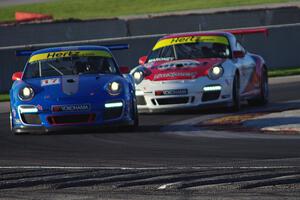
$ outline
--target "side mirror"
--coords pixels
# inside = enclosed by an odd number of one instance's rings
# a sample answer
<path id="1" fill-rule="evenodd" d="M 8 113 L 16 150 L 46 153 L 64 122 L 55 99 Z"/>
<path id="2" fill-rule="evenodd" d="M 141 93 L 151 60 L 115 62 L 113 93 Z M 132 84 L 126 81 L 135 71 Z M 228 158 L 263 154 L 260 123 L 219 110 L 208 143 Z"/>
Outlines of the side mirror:
<path id="1" fill-rule="evenodd" d="M 130 68 L 126 66 L 123 66 L 119 67 L 121 73 L 124 74 L 129 74 L 130 72 Z"/>
<path id="2" fill-rule="evenodd" d="M 13 81 L 20 80 L 22 79 L 23 73 L 21 72 L 16 72 L 12 75 L 12 79 Z"/>
<path id="3" fill-rule="evenodd" d="M 233 51 L 233 57 L 236 58 L 243 58 L 245 56 L 245 52 L 243 51 Z"/>
<path id="4" fill-rule="evenodd" d="M 141 65 L 145 64 L 148 57 L 147 56 L 143 56 L 139 58 L 139 64 Z"/>

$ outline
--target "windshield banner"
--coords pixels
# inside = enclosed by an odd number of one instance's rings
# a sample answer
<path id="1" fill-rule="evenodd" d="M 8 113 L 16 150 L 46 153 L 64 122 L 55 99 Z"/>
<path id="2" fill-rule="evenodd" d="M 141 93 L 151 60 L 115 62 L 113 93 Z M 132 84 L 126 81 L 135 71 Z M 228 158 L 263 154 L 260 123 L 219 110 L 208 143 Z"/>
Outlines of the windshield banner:
<path id="1" fill-rule="evenodd" d="M 228 39 L 226 37 L 222 36 L 188 36 L 184 37 L 179 37 L 163 39 L 157 42 L 153 49 L 152 49 L 153 51 L 163 47 L 179 44 L 192 43 L 204 42 L 209 43 L 218 43 L 222 44 L 229 45 Z"/>
<path id="2" fill-rule="evenodd" d="M 113 56 L 108 52 L 106 51 L 102 51 L 96 50 L 98 51 L 90 50 L 78 50 L 76 51 L 63 51 L 51 52 L 34 55 L 29 59 L 29 63 L 31 63 L 37 61 L 53 59 L 59 58 L 72 57 L 85 57 L 94 56 L 98 56 L 110 58 Z"/>

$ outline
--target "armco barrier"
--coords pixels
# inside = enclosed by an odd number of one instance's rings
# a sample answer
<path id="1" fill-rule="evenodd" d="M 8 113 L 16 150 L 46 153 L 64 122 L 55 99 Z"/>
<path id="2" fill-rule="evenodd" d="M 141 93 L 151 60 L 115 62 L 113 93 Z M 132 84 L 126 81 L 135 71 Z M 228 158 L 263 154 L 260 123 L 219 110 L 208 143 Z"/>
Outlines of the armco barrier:
<path id="1" fill-rule="evenodd" d="M 254 52 L 263 56 L 270 68 L 279 67 L 300 66 L 299 52 L 300 42 L 299 38 L 300 28 L 300 22 L 299 24 L 283 25 L 269 26 L 269 36 L 267 37 L 263 34 L 246 35 L 239 38 L 249 52 Z M 129 50 L 115 51 L 113 52 L 118 61 L 118 64 L 133 67 L 137 65 L 139 57 L 147 54 L 150 49 L 161 35 L 153 35 L 151 36 L 142 36 L 118 38 L 112 39 L 90 40 L 63 43 L 41 44 L 37 45 L 38 48 L 43 48 L 53 46 L 73 45 L 84 44 L 97 44 L 95 45 L 108 44 L 127 43 L 131 46 Z M 9 90 L 11 83 L 11 77 L 12 73 L 22 69 L 26 60 L 25 58 L 15 58 L 15 50 L 25 47 L 23 46 L 16 46 L 14 47 L 0 48 L 0 92 L 6 92 Z"/>

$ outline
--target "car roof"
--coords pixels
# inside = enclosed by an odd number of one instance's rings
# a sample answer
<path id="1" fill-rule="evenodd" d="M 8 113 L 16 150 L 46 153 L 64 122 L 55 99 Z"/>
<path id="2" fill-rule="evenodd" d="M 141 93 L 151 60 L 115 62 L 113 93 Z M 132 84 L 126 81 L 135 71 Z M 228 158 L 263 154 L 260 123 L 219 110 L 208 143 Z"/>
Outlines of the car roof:
<path id="1" fill-rule="evenodd" d="M 175 38 L 179 37 L 183 37 L 198 36 L 225 36 L 229 38 L 233 36 L 231 33 L 219 31 L 206 31 L 204 32 L 194 32 L 182 33 L 170 34 L 163 37 L 161 39 Z"/>
<path id="2" fill-rule="evenodd" d="M 70 51 L 87 50 L 93 50 L 106 51 L 110 53 L 111 53 L 109 49 L 108 48 L 104 46 L 88 45 L 83 45 L 79 46 L 68 46 L 58 47 L 48 48 L 42 49 L 35 51 L 31 54 L 32 56 L 35 55 L 43 53 L 53 52 L 66 51 Z"/>

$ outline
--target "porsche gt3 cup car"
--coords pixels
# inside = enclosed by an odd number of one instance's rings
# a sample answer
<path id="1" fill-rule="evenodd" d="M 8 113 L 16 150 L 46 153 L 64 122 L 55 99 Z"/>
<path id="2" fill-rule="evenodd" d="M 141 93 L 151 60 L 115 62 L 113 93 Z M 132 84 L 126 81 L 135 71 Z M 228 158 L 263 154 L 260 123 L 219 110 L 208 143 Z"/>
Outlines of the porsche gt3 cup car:
<path id="1" fill-rule="evenodd" d="M 44 132 L 69 129 L 69 128 L 88 127 L 95 127 L 105 125 L 113 125 L 130 127 L 134 127 L 138 125 L 138 120 L 134 82 L 130 77 L 121 74 L 121 70 L 127 70 L 129 74 L 129 68 L 119 68 L 116 63 L 111 53 L 109 48 L 102 46 L 77 46 L 71 47 L 51 48 L 34 51 L 31 55 L 25 67 L 24 71 L 15 73 L 12 78 L 14 82 L 10 91 L 11 107 L 10 121 L 12 133 L 24 133 L 37 131 Z"/>
<path id="2" fill-rule="evenodd" d="M 136 85 L 136 92 L 138 104 L 138 111 L 143 112 L 161 111 L 172 109 L 197 107 L 220 104 L 230 107 L 234 110 L 239 110 L 242 100 L 247 100 L 251 104 L 265 104 L 268 100 L 268 86 L 267 67 L 264 60 L 261 56 L 247 52 L 233 34 L 229 32 L 197 32 L 195 33 L 188 33 L 168 35 L 158 40 L 149 55 L 141 57 L 139 61 L 140 65 L 134 68 L 131 72 L 134 78 Z M 234 33 L 241 34 L 263 32 L 268 30 L 247 30 L 243 31 L 231 31 Z"/>

